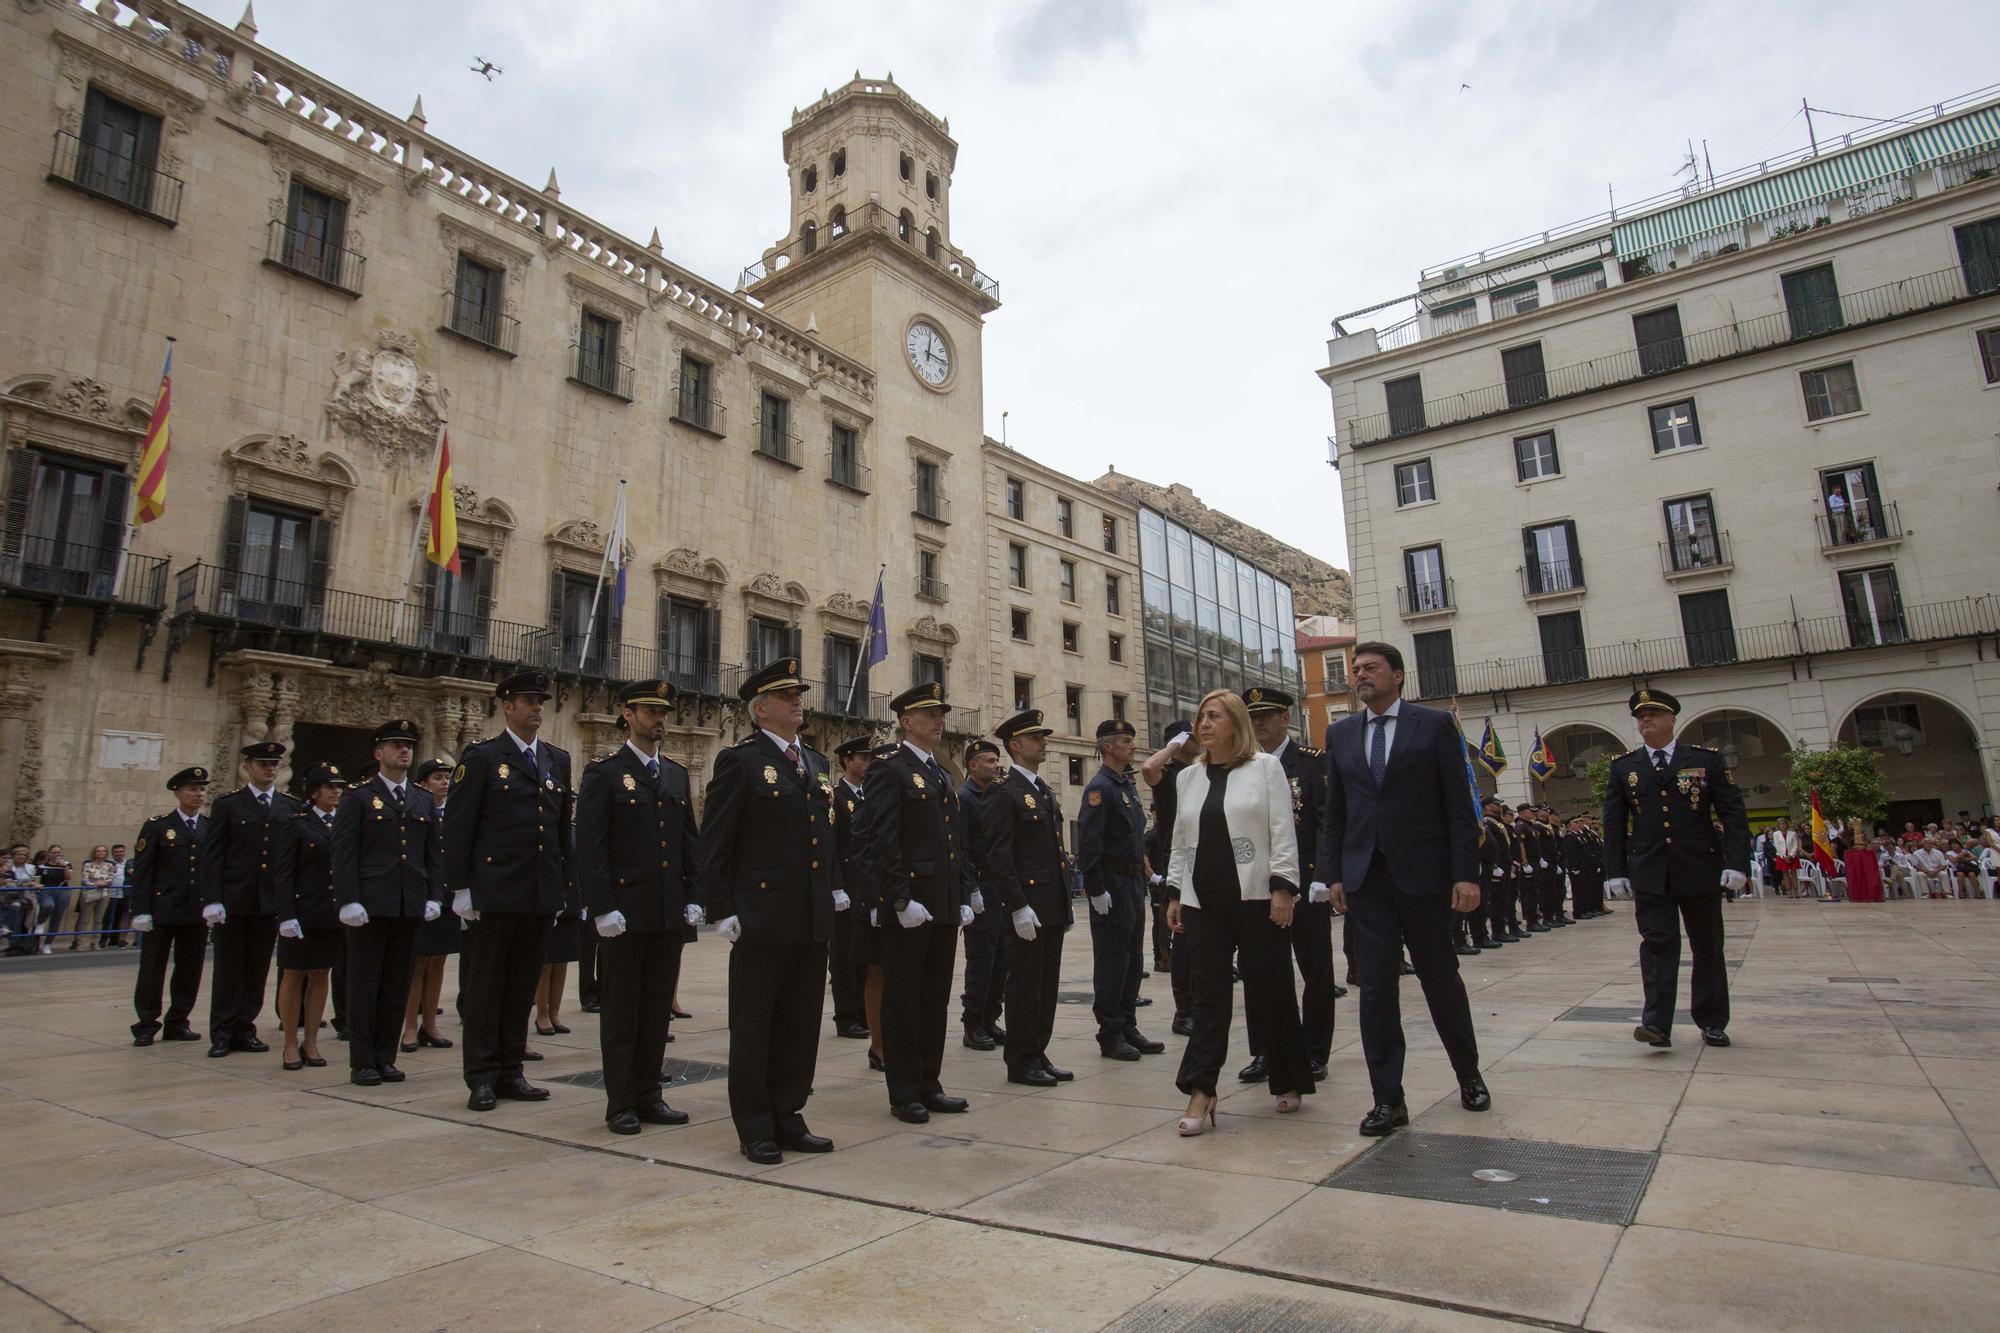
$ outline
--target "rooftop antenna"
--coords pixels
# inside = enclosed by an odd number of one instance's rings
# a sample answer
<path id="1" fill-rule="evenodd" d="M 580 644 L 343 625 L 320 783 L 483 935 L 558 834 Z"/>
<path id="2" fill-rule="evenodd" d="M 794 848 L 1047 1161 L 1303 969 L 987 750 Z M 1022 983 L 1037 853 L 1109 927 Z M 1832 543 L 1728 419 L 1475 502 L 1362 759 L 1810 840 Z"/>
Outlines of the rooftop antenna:
<path id="1" fill-rule="evenodd" d="M 1808 104 L 1806 99 L 1802 97 L 1801 106 L 1808 129 L 1811 144 L 1812 154 L 1815 158 L 1819 155 L 1817 140 L 1812 121 L 1812 109 Z"/>
<path id="2" fill-rule="evenodd" d="M 1698 191 L 1702 183 L 1702 173 L 1693 149 L 1691 138 L 1687 142 L 1687 149 L 1681 165 L 1673 175 L 1679 176 L 1685 174 L 1690 176 L 1688 192 Z"/>
<path id="3" fill-rule="evenodd" d="M 1709 188 L 1714 189 L 1714 175 L 1712 165 L 1712 159 L 1710 158 L 1708 141 L 1704 139 L 1702 152 L 1703 160 L 1707 170 Z"/>

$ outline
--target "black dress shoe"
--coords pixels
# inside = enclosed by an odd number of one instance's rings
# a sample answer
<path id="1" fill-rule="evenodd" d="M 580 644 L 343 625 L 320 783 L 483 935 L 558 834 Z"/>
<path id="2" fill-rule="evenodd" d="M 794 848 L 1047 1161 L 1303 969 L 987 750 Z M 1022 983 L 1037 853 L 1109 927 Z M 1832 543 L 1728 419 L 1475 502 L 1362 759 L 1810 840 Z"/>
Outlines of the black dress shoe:
<path id="1" fill-rule="evenodd" d="M 663 1035 L 663 1042 L 670 1043 L 676 1040 L 675 1033 L 674 1035 L 670 1030 Z"/>
<path id="2" fill-rule="evenodd" d="M 1141 996 L 1135 1000 L 1135 1007 L 1146 1007 L 1152 1005 L 1153 1001 L 1151 997 Z"/>
<path id="3" fill-rule="evenodd" d="M 930 1118 L 929 1112 L 921 1102 L 892 1104 L 892 1113 L 898 1120 L 912 1124 L 927 1124 Z"/>
<path id="4" fill-rule="evenodd" d="M 419 1043 L 414 1041 L 409 1042 L 399 1042 L 399 1049 L 401 1053 L 416 1053 L 419 1049 Z"/>
<path id="5" fill-rule="evenodd" d="M 534 1030 L 537 1035 L 546 1037 L 556 1035 L 558 1029 L 551 1027 L 544 1028 L 539 1022 L 534 1025 Z"/>
<path id="6" fill-rule="evenodd" d="M 187 1028 L 165 1031 L 161 1036 L 161 1040 L 181 1042 L 199 1042 L 202 1038 L 202 1034 Z"/>
<path id="7" fill-rule="evenodd" d="M 1398 1103 L 1394 1105 L 1384 1104 L 1375 1106 L 1364 1118 L 1359 1127 L 1359 1133 L 1365 1136 L 1376 1137 L 1387 1135 L 1395 1129 L 1410 1124 L 1406 1105 Z"/>
<path id="8" fill-rule="evenodd" d="M 1257 1056 L 1239 1071 L 1237 1076 L 1240 1082 L 1256 1082 L 1265 1080 L 1267 1076 L 1267 1070 L 1265 1061 L 1263 1057 Z"/>
<path id="9" fill-rule="evenodd" d="M 867 1039 L 870 1035 L 870 1030 L 864 1023 L 850 1022 L 842 1025 L 837 1025 L 836 1032 L 839 1037 L 849 1039 Z"/>
<path id="10" fill-rule="evenodd" d="M 1102 1057 L 1123 1061 L 1137 1061 L 1141 1059 L 1141 1053 L 1122 1038 L 1114 1043 L 1100 1043 L 1100 1053 Z"/>
<path id="11" fill-rule="evenodd" d="M 1148 1055 L 1164 1053 L 1165 1048 L 1164 1043 L 1152 1040 L 1135 1030 L 1125 1033 L 1125 1042 L 1142 1054 Z"/>
<path id="12" fill-rule="evenodd" d="M 155 1038 L 152 1033 L 146 1034 L 136 1034 L 133 1039 L 133 1045 L 136 1047 L 148 1047 L 154 1044 Z"/>
<path id="13" fill-rule="evenodd" d="M 760 1140 L 755 1142 L 740 1144 L 740 1153 L 754 1163 L 761 1164 L 780 1164 L 783 1160 L 782 1153 L 777 1143 L 771 1140 Z"/>
<path id="14" fill-rule="evenodd" d="M 662 1100 L 640 1104 L 635 1113 L 643 1123 L 678 1126 L 687 1124 L 690 1119 L 689 1113 L 669 1107 Z"/>
<path id="15" fill-rule="evenodd" d="M 270 1049 L 268 1045 L 257 1038 L 255 1036 L 236 1039 L 232 1044 L 232 1049 L 249 1053 L 264 1053 Z"/>
<path id="16" fill-rule="evenodd" d="M 595 1014 L 601 1012 L 601 1005 L 595 1002 L 585 1002 L 580 1004 L 581 1011 L 587 1013 Z"/>
<path id="17" fill-rule="evenodd" d="M 677 1005 L 670 1005 L 670 1019 L 683 1020 L 691 1018 L 692 1014 L 679 1008 Z"/>
<path id="18" fill-rule="evenodd" d="M 420 1029 L 417 1043 L 418 1047 L 427 1047 L 437 1049 L 450 1049 L 455 1045 L 452 1040 L 428 1033 Z"/>
<path id="19" fill-rule="evenodd" d="M 997 1043 L 980 1028 L 966 1028 L 961 1043 L 967 1048 L 980 1051 L 991 1051 L 996 1049 Z"/>
<path id="20" fill-rule="evenodd" d="M 985 1030 L 993 1039 L 997 1043 L 1004 1043 L 1006 1036 L 1005 1028 L 996 1023 L 989 1023 Z"/>
<path id="21" fill-rule="evenodd" d="M 635 1135 L 641 1132 L 641 1123 L 634 1111 L 626 1110 L 606 1117 L 606 1127 L 611 1132 L 623 1135 Z"/>
<path id="22" fill-rule="evenodd" d="M 1720 1028 L 1707 1028 L 1702 1030 L 1702 1039 L 1706 1045 L 1716 1047 L 1727 1047 L 1731 1045 L 1730 1039 L 1725 1031 Z"/>
<path id="23" fill-rule="evenodd" d="M 1504 938 L 1492 938 L 1478 942 L 1477 947 L 1480 951 L 1496 950 L 1504 946 Z"/>
<path id="24" fill-rule="evenodd" d="M 553 1034 L 562 1035 L 570 1034 L 571 1030 L 565 1025 L 559 1022 L 552 1024 L 552 1030 Z"/>
<path id="25" fill-rule="evenodd" d="M 322 1057 L 310 1055 L 305 1055 L 303 1059 L 306 1066 L 314 1068 L 325 1068 L 328 1062 Z"/>
<path id="26" fill-rule="evenodd" d="M 1671 1047 L 1671 1038 L 1665 1033 L 1647 1026 L 1642 1025 L 1635 1028 L 1633 1034 L 1635 1040 L 1643 1042 L 1653 1047 L 1662 1048 Z"/>
<path id="27" fill-rule="evenodd" d="M 1194 1034 L 1194 1026 L 1191 1018 L 1184 1015 L 1175 1017 L 1169 1029 L 1175 1035 L 1190 1037 Z M 1345 994 L 1344 989 L 1337 989 L 1336 994 Z"/>
<path id="28" fill-rule="evenodd" d="M 350 1076 L 351 1084 L 364 1087 L 373 1087 L 381 1085 L 384 1080 L 382 1075 L 375 1067 L 361 1067 L 351 1071 Z"/>
<path id="29" fill-rule="evenodd" d="M 208 1058 L 223 1058 L 232 1053 L 233 1047 L 227 1039 L 219 1039 L 211 1043 L 208 1053 Z"/>
<path id="30" fill-rule="evenodd" d="M 1031 1066 L 1017 1074 L 1009 1073 L 1008 1082 L 1037 1087 L 1052 1087 L 1057 1085 L 1058 1080 L 1052 1075 L 1038 1066 Z"/>
<path id="31" fill-rule="evenodd" d="M 482 1083 L 470 1088 L 467 1105 L 468 1109 L 481 1112 L 494 1110 L 496 1105 L 496 1094 L 492 1085 Z"/>
<path id="32" fill-rule="evenodd" d="M 940 1113 L 961 1113 L 969 1110 L 969 1103 L 967 1099 L 941 1093 L 927 1096 L 922 1099 L 924 1107 L 931 1112 Z"/>
<path id="33" fill-rule="evenodd" d="M 808 1132 L 794 1136 L 780 1136 L 778 1143 L 782 1150 L 816 1154 L 831 1153 L 834 1149 L 834 1143 L 828 1138 Z"/>
<path id="34" fill-rule="evenodd" d="M 1349 994 L 1349 987 L 1340 984 L 1336 984 L 1333 988 L 1333 993 L 1336 999 L 1343 998 Z"/>
<path id="35" fill-rule="evenodd" d="M 1480 950 L 1472 945 L 1467 944 L 1455 946 L 1454 953 L 1458 956 L 1464 957 L 1477 956 Z"/>
<path id="36" fill-rule="evenodd" d="M 1059 1082 L 1066 1082 L 1073 1081 L 1074 1077 L 1073 1072 L 1054 1066 L 1044 1054 L 1040 1059 L 1040 1066 L 1042 1070 Z"/>
<path id="37" fill-rule="evenodd" d="M 1548 933 L 1550 927 L 1542 924 L 1530 924 L 1525 927 L 1528 933 L 1533 934 Z"/>
<path id="38" fill-rule="evenodd" d="M 495 1096 L 505 1099 L 527 1101 L 537 1101 L 549 1099 L 550 1094 L 548 1089 L 530 1084 L 524 1077 L 499 1080 L 494 1087 Z"/>
<path id="39" fill-rule="evenodd" d="M 882 1057 L 871 1050 L 867 1054 L 868 1068 L 872 1071 L 882 1072 L 886 1071 L 886 1065 Z"/>
<path id="40" fill-rule="evenodd" d="M 526 1061 L 540 1061 L 545 1058 L 543 1054 L 537 1051 L 528 1050 L 524 1050 L 522 1058 Z"/>
<path id="41" fill-rule="evenodd" d="M 1325 1081 L 1328 1077 L 1326 1062 L 1314 1059 L 1310 1063 L 1309 1068 L 1312 1079 L 1317 1083 Z"/>
<path id="42" fill-rule="evenodd" d="M 1484 1112 L 1491 1108 L 1491 1099 L 1489 1091 L 1481 1078 L 1476 1075 L 1470 1079 L 1462 1080 L 1460 1084 L 1461 1105 L 1465 1110 L 1473 1112 Z"/>
<path id="43" fill-rule="evenodd" d="M 1510 927 L 1505 939 L 1508 943 L 1521 942 L 1525 942 L 1528 937 L 1525 933 L 1518 928 L 1514 927 Z"/>
<path id="44" fill-rule="evenodd" d="M 389 1083 L 399 1083 L 405 1080 L 406 1074 L 393 1064 L 383 1064 L 378 1068 L 383 1081 Z"/>

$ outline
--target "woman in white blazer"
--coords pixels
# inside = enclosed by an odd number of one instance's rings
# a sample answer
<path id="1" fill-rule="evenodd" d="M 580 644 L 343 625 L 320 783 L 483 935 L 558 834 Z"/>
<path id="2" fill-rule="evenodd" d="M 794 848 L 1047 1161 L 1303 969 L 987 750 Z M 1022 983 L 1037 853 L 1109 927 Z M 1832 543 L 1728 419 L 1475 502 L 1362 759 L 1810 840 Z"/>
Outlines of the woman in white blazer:
<path id="1" fill-rule="evenodd" d="M 1280 761 L 1257 746 L 1244 701 L 1231 691 L 1217 689 L 1203 698 L 1193 727 L 1201 757 L 1180 774 L 1168 873 L 1170 929 L 1183 934 L 1190 952 L 1194 1031 L 1185 1048 L 1176 1085 L 1191 1099 L 1179 1133 L 1190 1137 L 1214 1126 L 1218 1075 L 1226 1059 L 1233 1004 L 1232 954 L 1238 959 L 1245 986 L 1245 1002 L 1263 1033 L 1268 1084 L 1280 1112 L 1294 1112 L 1315 1088 L 1295 994 L 1288 934 L 1298 893 L 1299 871 L 1291 785 Z"/>

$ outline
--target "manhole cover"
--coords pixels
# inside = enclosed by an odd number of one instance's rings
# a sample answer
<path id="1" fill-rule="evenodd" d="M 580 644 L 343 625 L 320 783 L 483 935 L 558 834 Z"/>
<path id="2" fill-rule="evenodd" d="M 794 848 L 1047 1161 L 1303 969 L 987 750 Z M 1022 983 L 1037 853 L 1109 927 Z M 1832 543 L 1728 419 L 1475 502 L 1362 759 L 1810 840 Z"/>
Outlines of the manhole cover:
<path id="1" fill-rule="evenodd" d="M 698 1061 L 669 1058 L 663 1062 L 663 1086 L 682 1086 L 727 1077 L 727 1066 Z M 542 1081 L 591 1088 L 604 1087 L 604 1077 L 601 1068 L 569 1074 L 550 1077 Z"/>
<path id="2" fill-rule="evenodd" d="M 1655 1153 L 1602 1149 L 1563 1144 L 1410 1131 L 1391 1136 L 1322 1180 L 1323 1186 L 1486 1207 L 1625 1226 L 1631 1223 L 1658 1158 Z M 1476 1179 L 1475 1171 L 1511 1172 L 1517 1179 L 1509 1181 Z"/>

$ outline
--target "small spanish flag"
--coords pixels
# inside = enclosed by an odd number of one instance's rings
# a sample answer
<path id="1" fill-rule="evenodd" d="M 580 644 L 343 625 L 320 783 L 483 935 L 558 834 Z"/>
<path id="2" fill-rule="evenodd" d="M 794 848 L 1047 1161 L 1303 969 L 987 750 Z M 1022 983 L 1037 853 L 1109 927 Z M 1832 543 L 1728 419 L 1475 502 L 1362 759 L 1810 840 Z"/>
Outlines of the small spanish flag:
<path id="1" fill-rule="evenodd" d="M 1813 789 L 1810 794 L 1810 829 L 1812 857 L 1822 872 L 1829 876 L 1834 876 L 1840 873 L 1836 866 L 1829 832 L 1821 811 L 1817 790 Z"/>
<path id="2" fill-rule="evenodd" d="M 164 514 L 166 502 L 166 482 L 171 430 L 171 375 L 174 338 L 169 337 L 162 377 L 145 436 L 139 465 L 133 522 L 135 527 L 159 518 Z"/>
<path id="3" fill-rule="evenodd" d="M 425 557 L 432 563 L 449 570 L 454 575 L 461 574 L 460 565 L 455 506 L 448 435 L 441 425 L 432 487 L 425 503 L 429 529 Z"/>

